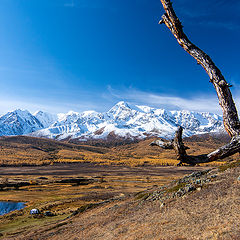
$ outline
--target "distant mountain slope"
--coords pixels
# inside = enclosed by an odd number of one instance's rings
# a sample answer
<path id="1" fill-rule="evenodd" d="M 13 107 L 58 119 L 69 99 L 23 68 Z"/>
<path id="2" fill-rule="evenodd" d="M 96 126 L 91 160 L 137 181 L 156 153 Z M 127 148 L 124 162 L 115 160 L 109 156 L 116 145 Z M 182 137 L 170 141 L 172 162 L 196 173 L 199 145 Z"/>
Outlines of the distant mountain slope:
<path id="1" fill-rule="evenodd" d="M 117 138 L 142 139 L 151 136 L 156 136 L 166 138 L 172 138 L 176 129 L 180 124 L 184 129 L 184 136 L 189 136 L 202 133 L 218 132 L 223 128 L 222 117 L 216 114 L 206 112 L 180 111 L 168 111 L 164 109 L 157 109 L 146 106 L 130 106 L 126 103 L 122 101 L 113 106 L 108 112 L 100 113 L 93 111 L 87 111 L 80 113 L 71 111 L 66 114 L 59 114 L 55 115 L 39 111 L 33 115 L 27 111 L 18 110 L 8 113 L 0 118 L 0 135 L 25 135 L 30 134 L 31 136 L 42 137 L 61 140 L 69 138 L 82 140 L 97 139 L 105 139 L 112 135 Z"/>
<path id="2" fill-rule="evenodd" d="M 38 119 L 41 124 L 42 124 L 43 128 L 46 128 L 50 126 L 55 122 L 58 120 L 57 116 L 53 114 L 47 113 L 42 111 L 38 111 L 33 114 L 37 119 Z"/>
<path id="3" fill-rule="evenodd" d="M 53 163 L 68 162 L 79 162 L 91 159 L 100 155 L 104 154 L 110 150 L 103 147 L 99 147 L 87 145 L 78 145 L 70 143 L 58 141 L 50 139 L 39 138 L 26 136 L 4 136 L 0 138 L 0 144 L 1 148 L 0 155 L 0 166 L 4 166 L 11 165 L 15 166 L 30 165 L 48 165 Z"/>
<path id="4" fill-rule="evenodd" d="M 45 165 L 61 163 L 89 162 L 97 164 L 126 165 L 136 166 L 145 164 L 149 165 L 175 165 L 178 163 L 175 152 L 172 150 L 165 150 L 155 146 L 150 146 L 150 143 L 156 138 L 152 138 L 135 141 L 124 140 L 115 139 L 112 143 L 110 140 L 106 141 L 101 139 L 84 142 L 81 142 L 75 139 L 71 139 L 70 142 L 26 136 L 4 136 L 0 138 L 0 166 L 13 165 L 13 166 L 32 165 Z M 199 155 L 208 153 L 225 144 L 228 140 L 225 135 L 205 134 L 201 134 L 201 135 L 188 137 L 183 140 L 189 148 L 188 150 L 188 154 L 193 155 Z M 235 155 L 225 160 L 237 159 L 238 155 Z"/>
<path id="5" fill-rule="evenodd" d="M 0 135 L 22 135 L 30 133 L 38 130 L 43 128 L 44 127 L 37 117 L 33 116 L 31 113 L 26 110 L 19 110 L 19 109 L 12 112 L 8 112 L 8 113 L 0 117 Z"/>

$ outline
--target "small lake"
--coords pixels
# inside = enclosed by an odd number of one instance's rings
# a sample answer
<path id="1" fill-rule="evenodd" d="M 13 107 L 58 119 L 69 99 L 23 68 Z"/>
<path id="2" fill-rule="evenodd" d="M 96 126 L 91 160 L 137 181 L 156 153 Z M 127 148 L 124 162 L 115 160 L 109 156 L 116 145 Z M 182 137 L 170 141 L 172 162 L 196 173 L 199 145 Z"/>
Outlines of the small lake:
<path id="1" fill-rule="evenodd" d="M 12 211 L 17 210 L 23 209 L 25 207 L 25 203 L 21 202 L 17 202 L 5 201 L 0 201 L 0 215 L 3 215 Z"/>

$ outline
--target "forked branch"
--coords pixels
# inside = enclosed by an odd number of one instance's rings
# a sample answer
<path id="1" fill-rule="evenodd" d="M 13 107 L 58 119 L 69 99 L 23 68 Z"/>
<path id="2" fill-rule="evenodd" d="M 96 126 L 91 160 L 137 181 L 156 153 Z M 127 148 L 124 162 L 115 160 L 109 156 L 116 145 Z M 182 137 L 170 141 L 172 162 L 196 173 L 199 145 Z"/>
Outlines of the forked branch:
<path id="1" fill-rule="evenodd" d="M 191 42 L 188 38 L 183 31 L 182 25 L 173 8 L 170 0 L 160 0 L 164 8 L 165 12 L 158 24 L 165 24 L 169 29 L 177 40 L 181 47 L 193 57 L 197 60 L 197 63 L 201 65 L 206 71 L 210 78 L 210 82 L 214 85 L 223 114 L 223 120 L 224 126 L 226 130 L 232 139 L 230 143 L 207 155 L 195 156 L 188 156 L 186 152 L 186 148 L 182 141 L 182 129 L 183 128 L 179 127 L 176 133 L 174 140 L 168 143 L 164 143 L 161 147 L 166 146 L 170 144 L 175 151 L 177 155 L 177 159 L 179 159 L 181 164 L 182 163 L 194 164 L 199 163 L 208 162 L 227 157 L 240 151 L 240 124 L 236 107 L 230 90 L 230 86 L 225 79 L 220 71 L 209 56 L 203 51 Z"/>
<path id="2" fill-rule="evenodd" d="M 195 165 L 201 163 L 205 163 L 214 161 L 218 159 L 222 159 L 232 155 L 240 151 L 240 137 L 238 136 L 235 137 L 231 139 L 230 143 L 229 143 L 210 153 L 196 156 L 187 155 L 186 150 L 190 148 L 186 146 L 185 146 L 182 140 L 182 134 L 183 128 L 180 126 L 176 132 L 175 135 L 174 139 L 171 141 L 165 141 L 159 140 L 153 141 L 150 145 L 154 146 L 155 145 L 165 149 L 174 149 L 176 153 L 178 161 L 179 160 L 180 161 L 178 165 L 181 165 L 182 163 L 186 163 L 190 165 Z"/>

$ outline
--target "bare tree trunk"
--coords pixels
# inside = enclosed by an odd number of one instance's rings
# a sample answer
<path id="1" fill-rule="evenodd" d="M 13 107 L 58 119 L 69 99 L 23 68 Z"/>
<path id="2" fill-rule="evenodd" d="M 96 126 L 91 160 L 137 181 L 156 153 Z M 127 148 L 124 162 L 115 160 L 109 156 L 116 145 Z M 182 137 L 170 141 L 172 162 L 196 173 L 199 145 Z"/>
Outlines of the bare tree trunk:
<path id="1" fill-rule="evenodd" d="M 177 157 L 180 161 L 180 163 L 185 162 L 183 163 L 193 164 L 213 161 L 219 159 L 227 157 L 240 151 L 240 124 L 236 107 L 234 102 L 232 96 L 231 92 L 229 88 L 231 87 L 226 81 L 221 72 L 216 66 L 210 57 L 204 52 L 199 48 L 192 43 L 187 37 L 183 31 L 182 25 L 180 21 L 176 15 L 171 3 L 170 0 L 161 0 L 165 13 L 162 17 L 158 24 L 165 24 L 169 29 L 177 40 L 181 47 L 193 57 L 197 60 L 197 63 L 201 65 L 206 71 L 210 78 L 210 82 L 213 84 L 216 91 L 223 114 L 223 121 L 225 129 L 232 138 L 229 144 L 226 145 L 207 155 L 195 156 L 188 156 L 186 152 L 186 148 L 182 141 L 182 127 L 179 127 L 176 133 L 175 137 L 173 141 L 168 143 L 176 151 Z M 151 144 L 159 145 L 154 142 Z M 165 146 L 167 143 L 164 143 Z"/>

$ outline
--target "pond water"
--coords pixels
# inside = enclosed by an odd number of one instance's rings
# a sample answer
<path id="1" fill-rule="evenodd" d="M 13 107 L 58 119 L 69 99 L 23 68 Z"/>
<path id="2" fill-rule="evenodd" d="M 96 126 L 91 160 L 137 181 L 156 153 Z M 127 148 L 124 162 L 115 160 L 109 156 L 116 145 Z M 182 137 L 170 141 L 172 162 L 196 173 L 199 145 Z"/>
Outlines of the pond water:
<path id="1" fill-rule="evenodd" d="M 21 202 L 17 202 L 5 201 L 0 201 L 0 215 L 3 215 L 12 211 L 17 210 L 23 209 L 25 207 L 25 203 Z"/>

